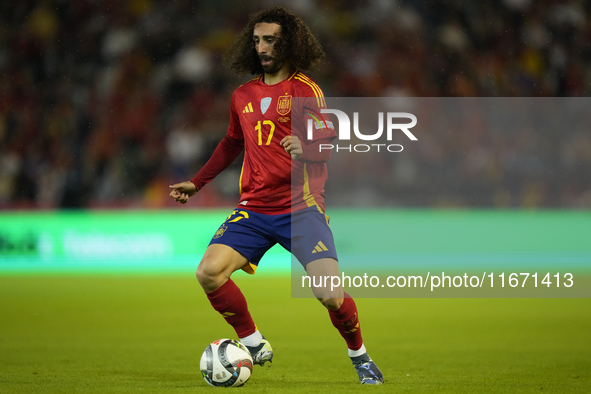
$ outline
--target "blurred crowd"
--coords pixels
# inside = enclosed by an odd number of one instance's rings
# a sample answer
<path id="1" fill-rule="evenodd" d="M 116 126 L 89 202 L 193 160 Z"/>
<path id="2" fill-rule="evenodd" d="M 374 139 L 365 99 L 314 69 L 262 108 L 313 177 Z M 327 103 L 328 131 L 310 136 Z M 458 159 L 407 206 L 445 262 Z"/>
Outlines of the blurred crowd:
<path id="1" fill-rule="evenodd" d="M 0 2 L 0 209 L 109 208 L 154 208 L 175 206 L 168 196 L 168 185 L 191 177 L 202 167 L 227 129 L 231 92 L 250 76 L 236 76 L 223 66 L 220 58 L 234 36 L 245 26 L 249 13 L 270 5 L 286 5 L 302 17 L 321 42 L 328 56 L 320 69 L 309 73 L 330 97 L 449 97 L 588 96 L 591 91 L 591 3 L 580 0 L 365 0 L 361 1 L 327 0 L 280 1 L 104 0 L 20 0 L 16 2 Z M 400 157 L 395 165 L 386 162 L 376 174 L 396 181 L 394 190 L 371 186 L 359 190 L 361 201 L 377 205 L 394 201 L 396 206 L 530 207 L 591 207 L 591 133 L 587 130 L 568 131 L 548 141 L 529 128 L 520 135 L 499 134 L 468 138 L 458 147 L 446 149 L 443 143 L 438 152 Z M 194 197 L 193 208 L 236 204 L 241 159 Z M 516 173 L 514 163 L 530 158 L 550 171 Z M 451 127 L 448 135 L 437 136 L 442 141 L 464 137 Z M 550 151 L 556 155 L 546 162 Z M 477 194 L 470 185 L 479 185 Z"/>

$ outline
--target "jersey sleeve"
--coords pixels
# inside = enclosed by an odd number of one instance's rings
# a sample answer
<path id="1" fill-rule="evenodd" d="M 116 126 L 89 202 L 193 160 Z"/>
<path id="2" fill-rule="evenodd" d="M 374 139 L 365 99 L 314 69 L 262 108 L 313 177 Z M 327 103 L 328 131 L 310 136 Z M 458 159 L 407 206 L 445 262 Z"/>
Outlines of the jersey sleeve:
<path id="1" fill-rule="evenodd" d="M 326 104 L 324 96 L 322 92 L 318 86 L 314 84 L 313 86 L 306 86 L 301 93 L 303 97 L 298 100 L 299 103 L 298 114 L 294 127 L 292 127 L 292 133 L 296 135 L 303 141 L 303 145 L 309 145 L 316 141 L 329 139 L 329 142 L 336 138 L 336 134 L 330 114 L 325 113 L 321 113 L 321 109 L 326 109 Z"/>
<path id="2" fill-rule="evenodd" d="M 231 102 L 230 121 L 227 133 L 227 136 L 236 140 L 244 140 L 244 136 L 243 131 L 240 124 L 239 115 L 236 109 L 236 90 L 232 96 Z"/>
<path id="3" fill-rule="evenodd" d="M 208 183 L 229 166 L 238 156 L 244 148 L 244 140 L 239 140 L 226 135 L 224 139 L 220 142 L 209 160 L 198 173 L 190 181 L 195 185 L 197 190 L 200 190 L 204 185 Z"/>
<path id="4" fill-rule="evenodd" d="M 220 173 L 230 165 L 238 156 L 244 148 L 244 136 L 235 107 L 235 92 L 232 97 L 231 104 L 230 124 L 226 135 L 219 144 L 208 161 L 198 173 L 191 180 L 198 190 L 215 178 Z"/>
<path id="5" fill-rule="evenodd" d="M 332 142 L 332 138 L 326 138 L 322 139 L 318 139 L 307 145 L 302 145 L 302 155 L 299 160 L 303 162 L 321 163 L 328 162 L 331 156 Z"/>

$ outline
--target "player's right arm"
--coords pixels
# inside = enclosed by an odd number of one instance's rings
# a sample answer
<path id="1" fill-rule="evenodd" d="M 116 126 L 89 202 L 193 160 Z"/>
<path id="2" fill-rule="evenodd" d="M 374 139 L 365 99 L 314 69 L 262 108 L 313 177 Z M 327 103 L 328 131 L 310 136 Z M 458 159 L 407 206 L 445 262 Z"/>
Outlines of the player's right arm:
<path id="1" fill-rule="evenodd" d="M 179 203 L 185 204 L 189 199 L 192 196 L 198 191 L 196 187 L 193 183 L 189 181 L 183 182 L 168 186 L 171 190 L 169 196 Z"/>
<path id="2" fill-rule="evenodd" d="M 208 161 L 198 173 L 198 174 L 189 181 L 179 183 L 169 186 L 171 190 L 169 196 L 176 201 L 184 204 L 206 184 L 212 180 L 235 160 L 244 148 L 244 139 L 238 116 L 234 107 L 234 94 L 232 98 L 230 126 L 226 135 L 219 144 Z"/>

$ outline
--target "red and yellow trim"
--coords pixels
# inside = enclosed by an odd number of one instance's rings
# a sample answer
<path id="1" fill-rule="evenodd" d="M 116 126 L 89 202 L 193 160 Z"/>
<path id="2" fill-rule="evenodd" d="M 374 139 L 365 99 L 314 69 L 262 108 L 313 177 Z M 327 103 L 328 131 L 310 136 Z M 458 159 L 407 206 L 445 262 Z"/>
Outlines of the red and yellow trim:
<path id="1" fill-rule="evenodd" d="M 327 225 L 329 225 L 329 216 L 325 214 L 310 192 L 309 178 L 307 170 L 307 165 L 308 164 L 304 163 L 304 170 L 303 168 L 304 176 L 303 195 L 303 199 L 306 203 L 309 208 L 315 206 L 318 210 L 318 211 L 324 215 Z"/>
<path id="2" fill-rule="evenodd" d="M 310 193 L 309 176 L 308 177 L 307 167 L 307 163 L 304 163 L 303 173 L 304 177 L 303 194 L 303 198 L 306 203 L 308 207 L 316 206 L 321 213 L 323 213 L 321 209 L 315 200 L 314 196 Z"/>
<path id="3" fill-rule="evenodd" d="M 318 107 L 326 107 L 326 104 L 323 92 L 317 84 L 309 78 L 300 72 L 299 72 L 293 77 L 296 79 L 306 84 L 311 88 L 315 95 L 317 100 Z"/>
<path id="4" fill-rule="evenodd" d="M 262 76 L 263 75 L 259 76 L 248 81 L 241 85 L 238 86 L 241 87 L 247 84 L 255 81 L 263 79 L 262 78 Z"/>
<path id="5" fill-rule="evenodd" d="M 242 195 L 243 191 L 242 190 L 242 180 L 244 169 L 244 160 L 243 162 L 240 175 L 239 182 L 239 195 Z"/>

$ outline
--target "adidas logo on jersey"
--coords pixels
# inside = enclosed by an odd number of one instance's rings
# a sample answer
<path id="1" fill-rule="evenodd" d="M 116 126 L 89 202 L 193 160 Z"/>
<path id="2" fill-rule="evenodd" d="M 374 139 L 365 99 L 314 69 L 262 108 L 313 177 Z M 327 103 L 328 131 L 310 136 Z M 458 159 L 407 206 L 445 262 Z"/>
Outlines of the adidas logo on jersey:
<path id="1" fill-rule="evenodd" d="M 253 112 L 253 108 L 251 102 L 249 102 L 248 105 L 246 105 L 243 111 L 243 113 L 249 113 Z"/>
<path id="2" fill-rule="evenodd" d="M 316 253 L 326 251 L 328 251 L 328 248 L 324 245 L 322 241 L 319 241 L 318 243 L 312 252 L 313 254 Z"/>

